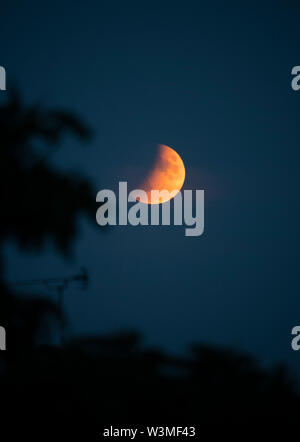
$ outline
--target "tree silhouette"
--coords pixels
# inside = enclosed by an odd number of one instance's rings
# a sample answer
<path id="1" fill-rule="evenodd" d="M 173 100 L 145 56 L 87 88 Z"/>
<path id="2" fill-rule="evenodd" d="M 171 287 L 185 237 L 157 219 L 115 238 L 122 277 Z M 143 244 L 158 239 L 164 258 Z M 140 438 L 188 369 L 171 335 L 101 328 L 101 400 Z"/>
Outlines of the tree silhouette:
<path id="1" fill-rule="evenodd" d="M 20 246 L 28 249 L 41 247 L 48 236 L 52 237 L 57 247 L 67 253 L 76 232 L 76 220 L 79 213 L 91 214 L 94 202 L 90 184 L 87 180 L 73 174 L 63 173 L 53 169 L 46 154 L 42 154 L 38 148 L 41 143 L 52 148 L 56 147 L 65 133 L 69 132 L 83 140 L 89 140 L 91 131 L 72 114 L 66 111 L 52 110 L 45 110 L 38 106 L 26 107 L 17 92 L 13 92 L 9 101 L 0 107 L 0 119 L 1 149 L 2 157 L 0 165 L 0 194 L 2 206 L 0 224 L 0 245 L 5 239 L 10 237 L 16 240 Z"/>
<path id="2" fill-rule="evenodd" d="M 2 252 L 4 241 L 11 238 L 22 248 L 40 250 L 48 238 L 52 239 L 60 252 L 68 254 L 76 234 L 78 217 L 81 213 L 93 217 L 94 199 L 91 186 L 88 180 L 72 173 L 60 172 L 52 166 L 49 158 L 51 151 L 57 147 L 65 134 L 69 133 L 84 141 L 89 140 L 91 136 L 90 130 L 75 116 L 66 110 L 46 109 L 40 106 L 26 106 L 15 89 L 10 95 L 8 100 L 0 108 L 1 155 L 0 170 L 0 196 L 1 206 L 0 229 L 0 322 L 10 328 L 10 342 L 14 343 L 13 336 L 23 337 L 18 347 L 24 349 L 25 342 L 31 342 L 39 323 L 40 316 L 47 314 L 59 314 L 55 305 L 48 300 L 30 299 L 25 300 L 17 297 L 5 286 L 3 271 Z M 14 333 L 15 328 L 23 326 L 22 333 Z"/>

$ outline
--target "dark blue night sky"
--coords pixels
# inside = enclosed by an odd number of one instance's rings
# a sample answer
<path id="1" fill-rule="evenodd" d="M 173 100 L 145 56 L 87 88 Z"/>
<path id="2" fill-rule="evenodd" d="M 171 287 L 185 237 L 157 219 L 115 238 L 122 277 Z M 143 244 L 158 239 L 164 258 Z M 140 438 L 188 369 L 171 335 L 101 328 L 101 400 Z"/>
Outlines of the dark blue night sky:
<path id="1" fill-rule="evenodd" d="M 288 1 L 232 3 L 222 2 L 141 2 L 57 1 L 48 2 L 12 2 L 0 7 L 0 64 L 7 69 L 8 89 L 15 81 L 27 102 L 71 109 L 90 125 L 94 133 L 91 143 L 82 146 L 72 139 L 65 139 L 62 148 L 52 153 L 52 160 L 61 169 L 78 171 L 92 180 L 95 194 L 102 188 L 114 188 L 119 181 L 126 180 L 133 186 L 147 168 L 152 156 L 152 143 L 167 144 L 179 152 L 186 166 L 186 188 L 205 189 L 205 232 L 203 236 L 187 238 L 181 227 L 115 227 L 104 233 L 98 225 L 82 219 L 72 258 L 68 261 L 57 255 L 51 243 L 45 252 L 37 255 L 20 252 L 13 243 L 6 243 L 6 277 L 8 281 L 72 274 L 82 265 L 87 267 L 91 280 L 87 291 L 70 290 L 66 292 L 65 303 L 69 318 L 68 334 L 92 334 L 124 329 L 139 329 L 149 344 L 179 352 L 195 341 L 232 346 L 254 354 L 267 364 L 283 360 L 296 370 L 300 355 L 291 351 L 291 328 L 300 324 L 299 276 L 299 162 L 300 94 L 291 89 L 291 68 L 300 64 L 299 39 L 298 35 L 300 10 L 296 3 Z"/>

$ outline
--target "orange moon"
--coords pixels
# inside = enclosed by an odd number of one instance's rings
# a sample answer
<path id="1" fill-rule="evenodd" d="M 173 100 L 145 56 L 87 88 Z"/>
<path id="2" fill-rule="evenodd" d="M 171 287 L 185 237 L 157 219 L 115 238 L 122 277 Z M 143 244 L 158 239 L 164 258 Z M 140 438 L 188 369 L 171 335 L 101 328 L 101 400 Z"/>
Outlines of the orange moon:
<path id="1" fill-rule="evenodd" d="M 177 152 L 168 146 L 164 145 L 158 145 L 158 151 L 154 166 L 144 181 L 139 187 L 147 193 L 147 201 L 142 197 L 138 199 L 141 202 L 151 204 L 157 204 L 166 202 L 176 196 L 183 186 L 185 178 L 185 169 L 183 161 Z M 160 191 L 167 190 L 170 194 L 172 191 L 172 195 L 167 196 L 155 197 L 151 200 L 151 191 L 154 190 Z"/>

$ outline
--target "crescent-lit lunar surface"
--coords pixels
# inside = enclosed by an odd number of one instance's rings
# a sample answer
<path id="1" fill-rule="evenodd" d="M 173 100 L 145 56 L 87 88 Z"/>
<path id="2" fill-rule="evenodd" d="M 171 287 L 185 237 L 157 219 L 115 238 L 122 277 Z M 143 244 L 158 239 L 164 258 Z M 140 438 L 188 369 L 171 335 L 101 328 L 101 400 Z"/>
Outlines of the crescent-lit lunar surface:
<path id="1" fill-rule="evenodd" d="M 142 197 L 138 199 L 141 202 L 152 204 L 157 204 L 166 202 L 176 196 L 183 186 L 185 178 L 185 169 L 183 161 L 177 152 L 171 148 L 165 145 L 158 145 L 158 152 L 153 169 L 149 173 L 144 182 L 140 185 L 140 189 L 144 190 L 147 195 L 147 200 Z M 151 197 L 151 190 L 163 191 L 161 190 L 167 190 L 171 195 L 163 195 Z"/>

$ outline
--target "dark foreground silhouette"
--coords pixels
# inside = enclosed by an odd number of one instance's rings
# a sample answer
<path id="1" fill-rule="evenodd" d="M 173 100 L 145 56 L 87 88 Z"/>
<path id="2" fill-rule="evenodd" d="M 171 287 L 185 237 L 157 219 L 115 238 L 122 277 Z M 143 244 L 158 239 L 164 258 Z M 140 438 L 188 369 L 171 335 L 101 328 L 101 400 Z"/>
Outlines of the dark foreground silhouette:
<path id="1" fill-rule="evenodd" d="M 243 424 L 251 427 L 259 422 L 296 421 L 300 402 L 299 397 L 283 367 L 270 372 L 263 371 L 251 357 L 229 350 L 213 348 L 203 345 L 195 345 L 187 357 L 175 358 L 163 352 L 142 348 L 138 334 L 130 333 L 108 337 L 89 337 L 70 342 L 64 348 L 44 347 L 29 351 L 17 360 L 10 362 L 0 381 L 3 422 L 15 421 L 16 425 L 11 430 L 21 429 L 17 426 L 22 425 L 22 432 L 30 434 L 35 431 L 40 435 L 41 427 L 55 434 L 84 434 L 87 440 L 92 440 L 104 428 L 110 425 L 119 426 L 124 424 L 197 425 Z"/>

